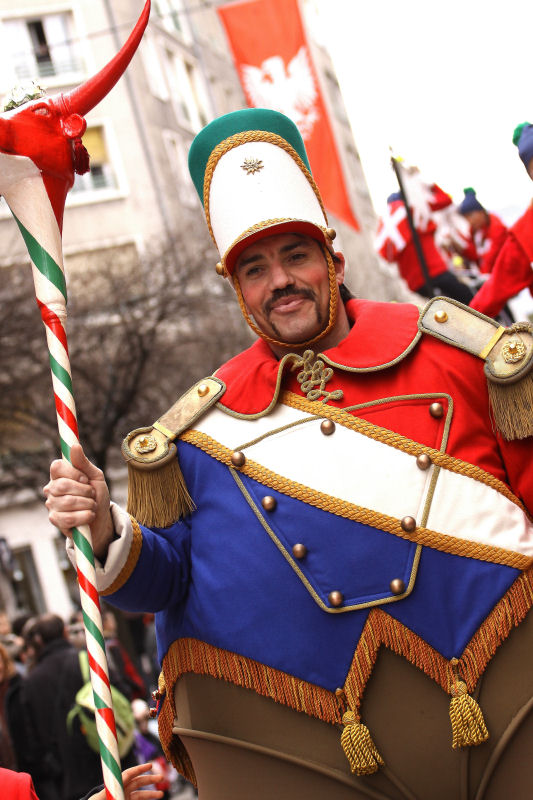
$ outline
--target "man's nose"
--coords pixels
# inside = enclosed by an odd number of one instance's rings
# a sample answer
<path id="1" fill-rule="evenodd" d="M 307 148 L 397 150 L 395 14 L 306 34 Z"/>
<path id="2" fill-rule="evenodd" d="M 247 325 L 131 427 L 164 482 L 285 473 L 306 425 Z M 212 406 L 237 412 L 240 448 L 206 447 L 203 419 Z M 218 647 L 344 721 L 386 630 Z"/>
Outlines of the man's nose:
<path id="1" fill-rule="evenodd" d="M 271 264 L 270 273 L 270 283 L 272 289 L 278 288 L 282 288 L 293 282 L 292 276 L 283 263 L 277 259 Z"/>

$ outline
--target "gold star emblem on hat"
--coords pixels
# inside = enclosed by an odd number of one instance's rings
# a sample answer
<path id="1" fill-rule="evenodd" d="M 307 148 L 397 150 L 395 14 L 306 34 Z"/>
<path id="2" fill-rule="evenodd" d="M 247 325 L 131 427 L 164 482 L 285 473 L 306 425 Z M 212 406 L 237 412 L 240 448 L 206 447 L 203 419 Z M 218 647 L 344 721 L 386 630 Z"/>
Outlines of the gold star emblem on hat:
<path id="1" fill-rule="evenodd" d="M 246 171 L 247 174 L 253 174 L 261 170 L 264 166 L 262 160 L 253 158 L 245 158 L 244 162 L 241 166 L 242 169 Z"/>

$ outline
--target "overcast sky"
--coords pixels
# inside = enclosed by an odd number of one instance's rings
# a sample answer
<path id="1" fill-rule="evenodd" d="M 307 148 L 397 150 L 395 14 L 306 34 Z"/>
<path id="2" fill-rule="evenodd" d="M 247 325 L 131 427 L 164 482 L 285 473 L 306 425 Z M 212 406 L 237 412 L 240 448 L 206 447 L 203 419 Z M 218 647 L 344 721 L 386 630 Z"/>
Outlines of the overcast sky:
<path id="1" fill-rule="evenodd" d="M 527 0 L 461 0 L 310 0 L 320 15 L 319 30 L 312 25 L 313 36 L 323 36 L 334 61 L 376 212 L 382 211 L 388 194 L 398 188 L 389 165 L 389 145 L 409 163 L 418 165 L 429 180 L 437 182 L 460 203 L 463 187 L 474 186 L 480 202 L 510 223 L 519 216 L 533 197 L 533 186 L 511 140 L 515 125 L 526 120 L 533 122 L 533 4 Z"/>

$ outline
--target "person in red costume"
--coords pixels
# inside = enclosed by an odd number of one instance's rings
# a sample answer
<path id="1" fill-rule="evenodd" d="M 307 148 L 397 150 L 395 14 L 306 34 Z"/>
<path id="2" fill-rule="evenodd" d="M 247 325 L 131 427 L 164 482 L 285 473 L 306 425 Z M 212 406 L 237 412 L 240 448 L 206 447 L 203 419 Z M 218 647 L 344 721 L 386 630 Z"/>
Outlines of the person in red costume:
<path id="1" fill-rule="evenodd" d="M 477 198 L 475 190 L 469 187 L 464 189 L 464 198 L 457 210 L 466 218 L 470 225 L 471 235 L 469 242 L 462 252 L 463 257 L 476 264 L 482 274 L 488 274 L 492 272 L 497 257 L 506 238 L 507 228 L 498 216 L 487 211 Z"/>
<path id="2" fill-rule="evenodd" d="M 435 234 L 437 227 L 431 212 L 442 210 L 451 205 L 453 199 L 436 184 L 426 186 L 426 206 L 425 213 L 420 213 L 416 203 L 413 204 L 413 219 L 429 276 L 430 286 L 427 286 L 408 222 L 406 210 L 400 192 L 393 193 L 387 199 L 387 213 L 380 221 L 375 246 L 378 253 L 388 262 L 397 264 L 400 274 L 411 290 L 426 297 L 441 294 L 468 304 L 472 298 L 471 290 L 451 272 L 435 243 Z"/>
<path id="3" fill-rule="evenodd" d="M 510 229 L 494 265 L 491 275 L 470 303 L 470 307 L 489 316 L 496 316 L 503 308 L 508 300 L 527 287 L 533 293 L 533 203 Z M 533 125 L 525 122 L 515 128 L 512 141 L 518 148 L 519 155 L 525 166 L 530 178 L 533 179 Z"/>
<path id="4" fill-rule="evenodd" d="M 153 788 L 153 781 L 160 777 L 147 772 L 151 769 L 151 763 L 146 763 L 127 769 L 122 773 L 125 796 L 125 800 L 133 800 L 134 796 L 138 800 L 157 800 L 163 796 L 163 792 Z M 2 788 L 2 796 L 8 800 L 39 800 L 34 788 L 31 776 L 27 773 L 0 768 L 0 784 Z M 105 800 L 106 795 L 105 790 L 98 787 L 89 792 L 82 800 Z"/>

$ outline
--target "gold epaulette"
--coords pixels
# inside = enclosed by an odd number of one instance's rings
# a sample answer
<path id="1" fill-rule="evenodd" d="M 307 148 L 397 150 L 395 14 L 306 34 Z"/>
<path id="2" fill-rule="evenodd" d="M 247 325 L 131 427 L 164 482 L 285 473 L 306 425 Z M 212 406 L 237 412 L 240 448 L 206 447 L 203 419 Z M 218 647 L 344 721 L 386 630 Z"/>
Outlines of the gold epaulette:
<path id="1" fill-rule="evenodd" d="M 419 329 L 423 332 L 464 350 L 484 360 L 484 370 L 488 383 L 489 397 L 496 426 L 506 440 L 519 439 L 533 435 L 533 326 L 526 322 L 515 323 L 509 328 L 502 327 L 494 320 L 450 298 L 435 297 L 424 307 L 419 320 Z"/>
<path id="2" fill-rule="evenodd" d="M 172 407 L 151 426 L 135 429 L 126 436 L 122 445 L 122 453 L 128 465 L 128 492 L 127 511 L 140 523 L 150 527 L 167 527 L 193 510 L 194 504 L 189 494 L 178 462 L 176 445 L 172 442 L 211 407 L 225 392 L 225 384 L 217 378 L 209 377 L 198 382 L 177 400 Z"/>

